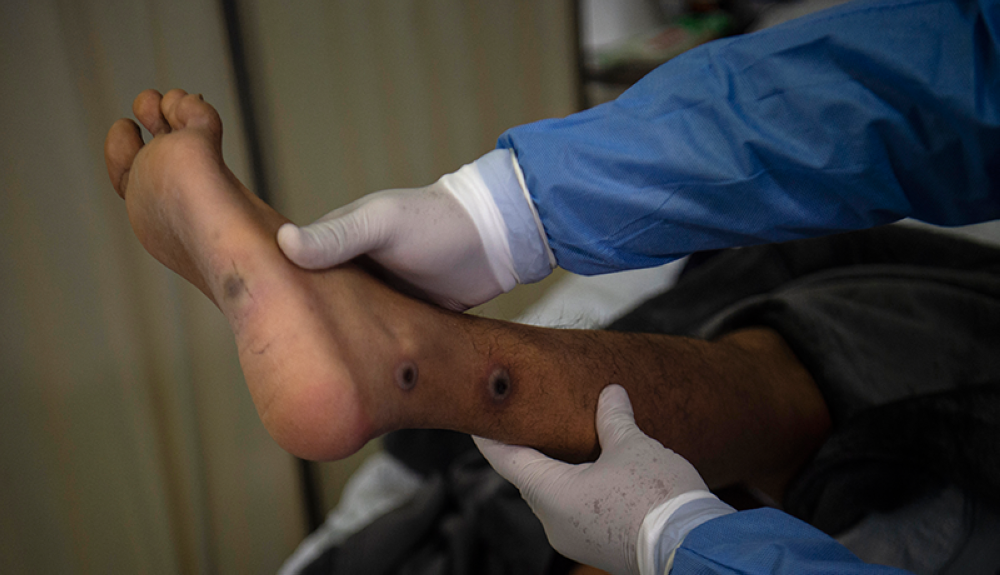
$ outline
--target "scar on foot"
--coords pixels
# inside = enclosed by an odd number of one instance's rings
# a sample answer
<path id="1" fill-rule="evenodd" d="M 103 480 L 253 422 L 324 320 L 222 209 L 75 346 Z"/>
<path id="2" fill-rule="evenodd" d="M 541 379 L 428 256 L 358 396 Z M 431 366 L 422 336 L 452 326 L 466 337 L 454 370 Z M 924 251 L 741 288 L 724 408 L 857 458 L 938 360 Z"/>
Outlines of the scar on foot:
<path id="1" fill-rule="evenodd" d="M 234 274 L 226 279 L 224 283 L 224 294 L 227 299 L 234 299 L 246 291 L 246 287 L 244 281 L 239 275 Z"/>
<path id="2" fill-rule="evenodd" d="M 223 291 L 224 297 L 228 300 L 234 300 L 245 294 L 251 295 L 244 280 L 236 268 L 235 263 L 233 263 L 233 268 L 232 273 L 227 276 L 223 283 Z"/>
<path id="3" fill-rule="evenodd" d="M 504 401 L 510 395 L 512 387 L 512 382 L 509 374 L 505 368 L 496 368 L 488 379 L 487 385 L 489 393 L 494 402 L 498 403 Z"/>
<path id="4" fill-rule="evenodd" d="M 405 361 L 397 367 L 395 375 L 396 384 L 405 391 L 411 389 L 416 385 L 418 377 L 418 372 L 416 364 L 411 361 Z"/>

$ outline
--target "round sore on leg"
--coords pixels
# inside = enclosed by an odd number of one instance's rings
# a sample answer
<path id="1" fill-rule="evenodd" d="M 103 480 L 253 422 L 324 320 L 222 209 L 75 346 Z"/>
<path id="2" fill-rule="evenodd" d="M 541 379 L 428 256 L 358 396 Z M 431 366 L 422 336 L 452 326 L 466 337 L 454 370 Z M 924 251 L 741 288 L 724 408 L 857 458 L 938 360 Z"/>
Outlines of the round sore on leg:
<path id="1" fill-rule="evenodd" d="M 487 383 L 490 396 L 497 403 L 504 401 L 510 395 L 512 388 L 512 384 L 511 377 L 505 368 L 497 368 L 490 376 Z"/>
<path id="2" fill-rule="evenodd" d="M 416 385 L 418 377 L 418 372 L 416 364 L 413 362 L 408 360 L 401 363 L 397 368 L 395 374 L 395 380 L 397 385 L 404 390 L 410 390 Z"/>

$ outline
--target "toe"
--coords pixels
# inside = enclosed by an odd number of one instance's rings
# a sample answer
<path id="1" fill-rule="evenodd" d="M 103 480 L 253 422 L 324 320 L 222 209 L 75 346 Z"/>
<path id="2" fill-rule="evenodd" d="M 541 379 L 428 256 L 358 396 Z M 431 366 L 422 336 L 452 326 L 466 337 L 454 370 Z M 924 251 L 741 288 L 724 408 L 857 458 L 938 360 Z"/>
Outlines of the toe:
<path id="1" fill-rule="evenodd" d="M 112 183 L 118 195 L 124 199 L 128 182 L 128 177 L 134 158 L 143 145 L 141 134 L 138 126 L 129 119 L 120 119 L 112 126 L 107 135 L 104 149 L 107 169 Z"/>
<path id="2" fill-rule="evenodd" d="M 167 110 L 167 120 L 174 129 L 189 128 L 203 129 L 209 132 L 217 144 L 221 142 L 222 125 L 218 114 L 214 108 L 203 100 L 202 95 L 186 94 Z"/>
<path id="3" fill-rule="evenodd" d="M 161 111 L 161 101 L 164 97 L 157 91 L 152 89 L 148 89 L 139 94 L 135 99 L 133 103 L 133 112 L 136 118 L 155 136 L 170 132 L 171 128 L 164 117 Z"/>
<path id="4" fill-rule="evenodd" d="M 176 124 L 176 118 L 175 109 L 179 102 L 188 96 L 187 92 L 181 89 L 172 89 L 164 95 L 160 103 L 161 113 L 166 119 L 172 129 L 178 129 L 184 126 Z"/>

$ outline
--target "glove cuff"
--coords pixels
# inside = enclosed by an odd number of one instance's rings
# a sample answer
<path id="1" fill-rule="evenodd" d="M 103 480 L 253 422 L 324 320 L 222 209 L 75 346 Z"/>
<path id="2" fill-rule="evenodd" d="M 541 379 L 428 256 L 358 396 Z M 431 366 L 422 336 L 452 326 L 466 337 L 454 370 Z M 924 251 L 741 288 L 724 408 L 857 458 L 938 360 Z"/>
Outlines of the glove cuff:
<path id="1" fill-rule="evenodd" d="M 470 217 L 482 243 L 488 265 L 502 293 L 509 291 L 518 283 L 518 277 L 513 262 L 508 237 L 508 230 L 494 200 L 479 171 L 474 164 L 467 164 L 454 173 L 444 175 L 436 183 L 454 197 Z"/>
<path id="2" fill-rule="evenodd" d="M 735 509 L 719 500 L 714 494 L 704 490 L 688 491 L 653 508 L 646 516 L 639 531 L 636 550 L 640 575 L 663 575 L 668 573 L 673 563 L 674 554 L 688 533 L 705 522 L 735 512 Z"/>
<path id="3" fill-rule="evenodd" d="M 473 164 L 478 171 L 496 208 L 502 216 L 513 267 L 520 283 L 530 283 L 538 281 L 549 275 L 556 264 L 555 258 L 549 246 L 543 226 L 533 203 L 528 194 L 524 179 L 513 150 L 499 149 L 486 154 Z"/>

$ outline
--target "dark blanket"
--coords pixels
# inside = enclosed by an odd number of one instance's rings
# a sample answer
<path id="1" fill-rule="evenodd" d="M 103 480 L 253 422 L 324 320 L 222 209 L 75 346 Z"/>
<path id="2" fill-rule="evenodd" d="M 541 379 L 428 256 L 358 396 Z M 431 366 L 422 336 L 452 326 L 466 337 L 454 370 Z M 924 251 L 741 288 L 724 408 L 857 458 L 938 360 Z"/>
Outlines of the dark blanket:
<path id="1" fill-rule="evenodd" d="M 781 334 L 817 382 L 833 417 L 834 433 L 817 456 L 790 487 L 784 509 L 830 533 L 837 534 L 874 509 L 891 510 L 947 483 L 957 484 L 1000 508 L 1000 250 L 929 232 L 898 226 L 890 226 L 863 232 L 717 253 L 687 270 L 675 288 L 647 302 L 614 324 L 609 329 L 697 336 L 708 339 L 748 326 L 769 326 Z"/>
<path id="2" fill-rule="evenodd" d="M 996 510 L 1000 491 L 1000 251 L 927 232 L 894 226 L 832 237 L 695 255 L 676 286 L 613 323 L 608 329 L 713 338 L 747 326 L 768 326 L 780 332 L 818 383 L 835 422 L 831 438 L 791 486 L 785 502 L 787 511 L 835 535 L 871 512 L 899 507 L 946 485 L 959 485 L 982 509 Z M 540 526 L 515 491 L 489 470 L 467 440 L 441 431 L 391 433 L 386 448 L 433 479 L 408 506 L 387 515 L 317 561 L 308 573 L 551 573 L 565 566 L 548 546 Z M 970 531 L 969 540 L 993 541 L 997 538 Z"/>
<path id="3" fill-rule="evenodd" d="M 408 503 L 380 518 L 348 539 L 342 546 L 329 549 L 301 572 L 305 575 L 336 574 L 381 575 L 460 575 L 465 574 L 504 575 L 508 574 L 539 575 L 565 572 L 571 564 L 552 550 L 548 543 L 541 525 L 513 486 L 493 471 L 468 438 L 451 433 L 421 430 L 394 434 L 387 449 L 399 451 L 404 460 L 418 454 L 413 448 L 426 445 L 427 440 L 438 440 L 454 458 L 441 469 L 431 470 L 421 463 L 422 471 L 429 472 L 428 480 Z"/>

